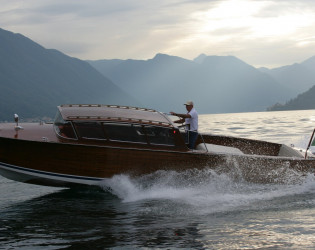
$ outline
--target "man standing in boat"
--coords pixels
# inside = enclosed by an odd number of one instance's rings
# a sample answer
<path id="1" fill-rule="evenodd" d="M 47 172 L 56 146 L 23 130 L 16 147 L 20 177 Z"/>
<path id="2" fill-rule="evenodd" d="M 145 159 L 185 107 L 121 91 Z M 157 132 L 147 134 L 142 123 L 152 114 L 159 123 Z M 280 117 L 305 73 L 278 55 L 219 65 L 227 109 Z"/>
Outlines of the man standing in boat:
<path id="1" fill-rule="evenodd" d="M 197 140 L 198 134 L 198 114 L 194 107 L 194 105 L 192 101 L 187 101 L 184 105 L 186 106 L 187 114 L 180 114 L 172 112 L 169 113 L 172 115 L 177 116 L 181 118 L 180 120 L 173 121 L 176 123 L 185 123 L 187 131 L 188 131 L 189 145 L 188 145 L 190 149 L 194 149 L 196 140 Z"/>

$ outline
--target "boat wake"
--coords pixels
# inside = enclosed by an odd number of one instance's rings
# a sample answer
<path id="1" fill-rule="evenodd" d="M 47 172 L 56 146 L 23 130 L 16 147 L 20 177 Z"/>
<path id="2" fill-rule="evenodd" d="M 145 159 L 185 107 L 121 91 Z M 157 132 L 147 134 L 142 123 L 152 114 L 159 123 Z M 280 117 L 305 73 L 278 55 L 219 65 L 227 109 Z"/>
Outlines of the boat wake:
<path id="1" fill-rule="evenodd" d="M 256 184 L 246 182 L 240 179 L 236 179 L 225 173 L 218 173 L 211 169 L 197 170 L 195 169 L 184 172 L 166 171 L 159 171 L 155 173 L 136 178 L 132 178 L 126 175 L 117 175 L 110 179 L 105 180 L 102 184 L 103 188 L 120 198 L 125 203 L 131 202 L 162 201 L 179 204 L 182 208 L 186 206 L 189 212 L 198 213 L 206 213 L 221 212 L 239 209 L 253 209 L 253 207 L 260 208 L 264 207 L 266 202 L 270 203 L 270 201 L 293 197 L 297 195 L 302 195 L 310 193 L 315 193 L 315 179 L 314 174 L 304 175 L 299 183 L 289 184 Z"/>

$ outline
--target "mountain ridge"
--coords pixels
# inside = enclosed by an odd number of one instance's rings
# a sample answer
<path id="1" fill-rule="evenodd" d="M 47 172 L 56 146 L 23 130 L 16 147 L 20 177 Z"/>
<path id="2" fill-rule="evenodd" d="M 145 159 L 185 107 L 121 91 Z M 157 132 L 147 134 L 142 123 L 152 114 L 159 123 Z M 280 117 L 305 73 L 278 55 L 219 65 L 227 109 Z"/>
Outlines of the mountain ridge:
<path id="1" fill-rule="evenodd" d="M 147 107 L 167 112 L 174 110 L 183 111 L 182 103 L 188 100 L 195 101 L 197 110 L 201 113 L 223 113 L 264 111 L 269 108 L 275 103 L 284 102 L 295 97 L 301 93 L 297 89 L 293 90 L 290 84 L 299 85 L 303 81 L 303 88 L 313 86 L 315 82 L 315 75 L 312 71 L 315 66 L 315 55 L 299 64 L 295 64 L 273 69 L 262 68 L 258 69 L 248 64 L 235 56 L 209 56 L 202 54 L 192 60 L 160 53 L 147 60 L 121 59 L 89 61 L 83 61 L 77 58 L 70 57 L 55 49 L 47 49 L 24 36 L 0 29 L 0 120 L 11 120 L 14 113 L 20 113 L 22 117 L 30 118 L 47 116 L 52 117 L 56 111 L 56 106 L 61 104 L 78 103 L 93 104 L 91 103 L 126 105 Z M 287 84 L 286 79 L 288 75 L 295 80 Z M 304 74 L 306 78 L 300 78 Z"/>
<path id="2" fill-rule="evenodd" d="M 268 107 L 267 111 L 276 111 L 295 110 L 302 110 L 315 109 L 315 103 L 314 99 L 315 93 L 315 85 L 312 87 L 307 91 L 298 95 L 297 97 L 292 99 L 288 101 L 284 104 L 277 103 L 269 107 Z"/>
<path id="3" fill-rule="evenodd" d="M 272 104 L 280 100 L 284 101 L 292 95 L 286 87 L 281 85 L 274 80 L 267 74 L 260 71 L 252 66 L 233 56 L 201 56 L 200 60 L 194 61 L 168 55 L 158 54 L 151 59 L 145 60 L 122 60 L 114 65 L 109 60 L 95 61 L 88 61 L 92 66 L 108 77 L 119 86 L 136 98 L 140 99 L 144 104 L 151 103 L 155 109 L 168 110 L 174 107 L 181 108 L 177 103 L 182 103 L 187 99 L 194 99 L 201 113 L 219 113 L 261 111 L 265 109 Z M 163 102 L 159 101 L 163 95 Z M 154 93 L 153 97 L 150 92 Z"/>
<path id="4" fill-rule="evenodd" d="M 260 68 L 261 71 L 268 74 L 281 84 L 286 86 L 296 93 L 296 95 L 306 91 L 310 88 L 315 84 L 315 56 L 313 56 L 300 63 L 295 63 L 291 65 L 287 65 L 272 69 Z"/>
<path id="5" fill-rule="evenodd" d="M 22 117 L 32 118 L 33 117 L 53 117 L 56 111 L 56 106 L 61 104 L 74 103 L 84 103 L 89 104 L 94 103 L 115 102 L 129 104 L 137 103 L 134 99 L 122 90 L 107 78 L 100 73 L 88 63 L 79 59 L 68 56 L 55 49 L 46 49 L 25 36 L 0 29 L 0 39 L 1 43 L 0 50 L 0 120 L 10 120 L 14 113 L 20 113 Z"/>

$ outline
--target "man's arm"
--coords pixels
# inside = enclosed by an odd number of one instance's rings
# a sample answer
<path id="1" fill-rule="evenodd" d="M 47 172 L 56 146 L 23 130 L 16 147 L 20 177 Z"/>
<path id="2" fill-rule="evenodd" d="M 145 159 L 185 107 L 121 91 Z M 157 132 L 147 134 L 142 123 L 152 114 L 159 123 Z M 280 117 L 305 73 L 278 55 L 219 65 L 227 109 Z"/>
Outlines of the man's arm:
<path id="1" fill-rule="evenodd" d="M 183 117 L 182 119 L 174 121 L 174 123 L 184 123 L 185 121 L 185 119 Z"/>
<path id="2" fill-rule="evenodd" d="M 189 114 L 180 114 L 172 112 L 169 113 L 172 115 L 177 116 L 184 119 L 187 118 L 191 118 L 191 115 Z"/>

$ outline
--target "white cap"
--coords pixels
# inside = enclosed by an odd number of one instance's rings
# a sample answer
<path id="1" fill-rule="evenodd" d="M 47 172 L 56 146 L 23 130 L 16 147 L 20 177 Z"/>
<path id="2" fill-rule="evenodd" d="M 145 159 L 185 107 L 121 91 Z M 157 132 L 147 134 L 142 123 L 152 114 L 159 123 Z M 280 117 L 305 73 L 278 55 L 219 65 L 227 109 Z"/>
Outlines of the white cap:
<path id="1" fill-rule="evenodd" d="M 189 105 L 193 106 L 194 105 L 192 101 L 188 101 L 183 105 L 188 105 L 191 106 Z"/>

